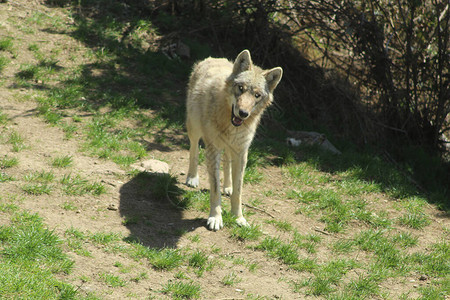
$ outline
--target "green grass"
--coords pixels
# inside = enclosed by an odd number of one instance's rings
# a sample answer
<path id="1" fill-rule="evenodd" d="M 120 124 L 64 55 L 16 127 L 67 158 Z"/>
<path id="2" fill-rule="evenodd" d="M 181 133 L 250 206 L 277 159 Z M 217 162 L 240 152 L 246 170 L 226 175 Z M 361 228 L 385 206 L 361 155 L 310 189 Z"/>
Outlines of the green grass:
<path id="1" fill-rule="evenodd" d="M 62 298 L 67 299 L 75 298 L 77 294 L 77 289 L 69 284 L 65 283 L 61 280 L 61 276 L 71 271 L 73 263 L 62 250 L 61 245 L 61 240 L 54 232 L 47 229 L 38 215 L 26 213 L 17 213 L 12 216 L 10 225 L 6 226 L 0 226 L 0 283 L 0 295 L 5 298 L 50 299 Z"/>
<path id="2" fill-rule="evenodd" d="M 6 125 L 8 123 L 9 119 L 9 117 L 4 113 L 0 110 L 0 125 Z"/>
<path id="3" fill-rule="evenodd" d="M 14 167 L 18 165 L 19 163 L 18 159 L 15 157 L 10 157 L 7 155 L 0 159 L 0 169 L 5 169 Z"/>
<path id="4" fill-rule="evenodd" d="M 185 258 L 178 249 L 171 249 L 168 248 L 164 249 L 150 249 L 146 255 L 150 263 L 154 269 L 161 270 L 171 270 L 176 268 L 182 264 Z"/>
<path id="5" fill-rule="evenodd" d="M 185 203 L 185 207 L 190 207 L 202 212 L 207 213 L 209 212 L 210 200 L 210 196 L 209 191 L 196 190 L 194 191 L 188 191 L 183 194 L 183 198 L 182 202 Z"/>
<path id="6" fill-rule="evenodd" d="M 65 168 L 70 166 L 73 164 L 73 160 L 72 156 L 68 155 L 64 155 L 66 156 L 57 157 L 52 160 L 52 166 L 54 167 L 61 168 Z"/>
<path id="7" fill-rule="evenodd" d="M 5 51 L 12 52 L 14 47 L 13 38 L 9 37 L 4 38 L 0 39 L 0 51 Z"/>
<path id="8" fill-rule="evenodd" d="M 404 201 L 403 205 L 407 211 L 398 219 L 399 224 L 415 229 L 421 229 L 425 227 L 431 223 L 431 222 L 428 216 L 424 211 L 426 205 L 426 201 L 417 197 L 413 197 L 415 198 L 408 199 Z"/>
<path id="9" fill-rule="evenodd" d="M 40 172 L 33 172 L 28 174 L 24 176 L 24 180 L 27 181 L 31 182 L 48 183 L 52 182 L 54 180 L 55 176 L 53 172 L 42 171 Z"/>
<path id="10" fill-rule="evenodd" d="M 0 55 L 0 75 L 9 63 L 11 61 L 6 57 L 2 55 Z"/>
<path id="11" fill-rule="evenodd" d="M 119 234 L 115 233 L 101 232 L 96 232 L 98 233 L 91 234 L 88 238 L 93 242 L 100 245 L 106 246 L 114 242 L 120 241 L 121 240 L 121 236 Z"/>
<path id="12" fill-rule="evenodd" d="M 241 226 L 233 225 L 232 229 L 231 230 L 231 235 L 232 237 L 242 241 L 250 241 L 257 240 L 262 236 L 262 232 L 260 226 L 255 225 L 251 224 L 250 226 Z"/>
<path id="13" fill-rule="evenodd" d="M 286 221 L 269 220 L 265 222 L 273 225 L 279 230 L 288 232 L 293 230 L 293 228 L 292 224 Z"/>
<path id="14" fill-rule="evenodd" d="M 21 66 L 20 71 L 16 73 L 16 77 L 19 79 L 26 80 L 30 80 L 34 79 L 37 80 L 40 76 L 42 72 L 41 73 L 41 68 L 38 66 L 29 64 L 25 64 Z"/>
<path id="15" fill-rule="evenodd" d="M 193 268 L 194 268 L 195 272 L 198 277 L 201 277 L 205 271 L 213 269 L 212 268 L 212 264 L 209 260 L 208 254 L 205 251 L 197 250 L 193 252 L 193 253 L 189 255 L 188 261 L 188 265 Z"/>
<path id="16" fill-rule="evenodd" d="M 45 195 L 50 195 L 53 189 L 54 188 L 50 185 L 41 183 L 30 183 L 22 186 L 22 190 L 27 194 L 37 196 L 47 194 Z"/>
<path id="17" fill-rule="evenodd" d="M 208 256 L 205 252 L 197 250 L 190 256 L 189 261 L 189 266 L 196 268 L 203 269 L 205 268 L 208 261 Z"/>
<path id="18" fill-rule="evenodd" d="M 231 273 L 226 275 L 222 278 L 221 283 L 226 286 L 232 286 L 242 281 L 242 279 L 238 277 L 236 273 L 235 272 L 231 272 Z"/>
<path id="19" fill-rule="evenodd" d="M 14 181 L 15 179 L 14 177 L 3 172 L 0 172 L 0 184 L 1 182 Z"/>
<path id="20" fill-rule="evenodd" d="M 69 211 L 73 211 L 77 210 L 77 207 L 73 201 L 67 201 L 63 203 L 61 207 L 65 210 Z"/>
<path id="21" fill-rule="evenodd" d="M 120 278 L 119 276 L 107 273 L 101 273 L 99 276 L 102 281 L 109 286 L 114 288 L 118 287 L 122 287 L 126 286 L 126 281 Z"/>
<path id="22" fill-rule="evenodd" d="M 149 190 L 153 198 L 163 202 L 168 202 L 173 206 L 178 209 L 187 209 L 192 207 L 194 198 L 190 196 L 185 196 L 185 191 L 177 186 L 178 181 L 174 175 L 168 174 L 154 174 L 146 172 L 142 172 L 135 175 L 134 180 L 137 181 L 143 190 Z"/>
<path id="23" fill-rule="evenodd" d="M 299 262 L 299 255 L 297 251 L 296 247 L 289 243 L 285 243 L 278 238 L 275 238 L 268 236 L 254 248 L 259 249 L 266 251 L 269 256 L 277 259 L 287 265 L 294 265 Z"/>
<path id="24" fill-rule="evenodd" d="M 68 195 L 74 195 L 78 196 L 82 195 L 89 194 L 96 196 L 106 193 L 106 189 L 104 185 L 99 182 L 90 182 L 79 175 L 72 176 L 72 174 L 66 174 L 60 181 L 63 191 Z"/>
<path id="25" fill-rule="evenodd" d="M 356 267 L 356 263 L 352 260 L 340 259 L 332 260 L 327 263 L 316 268 L 313 272 L 314 276 L 309 278 L 305 280 L 299 284 L 296 284 L 296 288 L 298 289 L 306 287 L 306 294 L 316 296 L 325 296 L 330 294 L 336 290 L 336 286 L 340 281 L 345 274 L 350 270 Z"/>
<path id="26" fill-rule="evenodd" d="M 17 132 L 13 130 L 12 130 L 9 135 L 7 142 L 12 145 L 12 151 L 15 152 L 19 152 L 22 150 L 26 149 L 27 147 L 25 144 L 25 139 Z"/>
<path id="27" fill-rule="evenodd" d="M 328 188 L 317 189 L 319 190 L 299 192 L 292 191 L 287 194 L 288 197 L 298 199 L 299 203 L 305 208 L 319 212 L 321 215 L 320 220 L 324 222 L 326 225 L 325 229 L 330 232 L 341 232 L 346 228 L 348 223 L 352 218 L 352 212 L 358 207 L 354 207 L 336 191 Z M 302 212 L 301 208 L 298 212 Z"/>
<path id="28" fill-rule="evenodd" d="M 22 190 L 26 193 L 30 195 L 34 195 L 36 196 L 45 194 L 49 196 L 55 187 L 51 184 L 54 179 L 54 174 L 51 172 L 42 171 L 40 172 L 36 172 L 30 173 L 24 176 L 24 180 L 28 182 L 22 186 Z"/>
<path id="29" fill-rule="evenodd" d="M 294 232 L 293 242 L 300 248 L 304 249 L 309 253 L 316 253 L 316 249 L 322 238 L 318 235 L 313 234 L 303 235 L 299 234 L 298 232 Z"/>
<path id="30" fill-rule="evenodd" d="M 192 282 L 174 281 L 170 281 L 164 285 L 162 289 L 162 292 L 166 294 L 170 294 L 173 300 L 174 299 L 196 299 L 200 298 L 201 292 L 201 288 L 199 285 Z"/>
<path id="31" fill-rule="evenodd" d="M 90 251 L 89 251 L 85 248 L 86 242 L 89 238 L 87 235 L 76 229 L 72 227 L 66 230 L 64 235 L 66 239 L 66 243 L 69 248 L 70 249 L 77 254 L 81 256 L 88 257 L 92 257 L 92 255 Z"/>

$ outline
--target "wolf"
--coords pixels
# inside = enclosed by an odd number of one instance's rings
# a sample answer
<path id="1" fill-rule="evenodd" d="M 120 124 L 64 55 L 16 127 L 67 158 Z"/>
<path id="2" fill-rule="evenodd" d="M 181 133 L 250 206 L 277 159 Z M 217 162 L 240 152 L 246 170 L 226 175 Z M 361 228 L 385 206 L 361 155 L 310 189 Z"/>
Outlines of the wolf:
<path id="1" fill-rule="evenodd" d="M 231 196 L 231 212 L 236 218 L 237 224 L 241 226 L 249 226 L 242 212 L 241 192 L 249 147 L 252 141 L 264 110 L 273 102 L 273 93 L 281 79 L 283 71 L 281 67 L 276 67 L 269 70 L 265 70 L 253 64 L 249 50 L 243 50 L 237 57 L 233 63 L 224 58 L 208 58 L 198 63 L 194 67 L 188 84 L 186 108 L 186 123 L 187 131 L 190 142 L 190 157 L 186 183 L 189 187 L 197 187 L 199 183 L 198 170 L 199 140 L 202 139 L 205 145 L 205 154 L 210 186 L 210 211 L 207 226 L 210 230 L 217 231 L 223 227 L 221 204 L 220 179 L 220 164 L 222 151 L 224 155 L 223 164 L 224 179 L 223 190 L 224 194 Z"/>

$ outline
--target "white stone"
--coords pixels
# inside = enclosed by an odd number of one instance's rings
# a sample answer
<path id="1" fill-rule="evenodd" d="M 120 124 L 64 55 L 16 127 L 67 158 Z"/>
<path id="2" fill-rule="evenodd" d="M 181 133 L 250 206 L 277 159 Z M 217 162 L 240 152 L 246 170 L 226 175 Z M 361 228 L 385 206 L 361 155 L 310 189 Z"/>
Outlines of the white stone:
<path id="1" fill-rule="evenodd" d="M 148 159 L 150 160 L 143 161 L 138 164 L 133 165 L 132 167 L 140 171 L 145 171 L 151 173 L 158 173 L 165 174 L 169 173 L 169 165 L 166 163 L 158 160 L 152 159 Z"/>

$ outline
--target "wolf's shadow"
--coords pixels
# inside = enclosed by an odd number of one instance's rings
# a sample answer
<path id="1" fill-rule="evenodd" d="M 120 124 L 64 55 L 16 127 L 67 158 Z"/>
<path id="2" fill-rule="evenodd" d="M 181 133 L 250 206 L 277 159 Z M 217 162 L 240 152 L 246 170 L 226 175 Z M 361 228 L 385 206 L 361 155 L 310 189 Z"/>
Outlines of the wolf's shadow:
<path id="1" fill-rule="evenodd" d="M 167 174 L 160 175 L 142 172 L 123 185 L 120 191 L 120 204 L 119 211 L 124 220 L 124 224 L 130 231 L 130 235 L 127 240 L 141 243 L 143 245 L 153 248 L 177 248 L 178 242 L 181 236 L 187 232 L 193 231 L 197 228 L 205 225 L 206 221 L 203 219 L 183 219 L 183 209 L 172 200 L 174 194 L 181 196 L 184 190 L 178 187 L 174 178 Z"/>

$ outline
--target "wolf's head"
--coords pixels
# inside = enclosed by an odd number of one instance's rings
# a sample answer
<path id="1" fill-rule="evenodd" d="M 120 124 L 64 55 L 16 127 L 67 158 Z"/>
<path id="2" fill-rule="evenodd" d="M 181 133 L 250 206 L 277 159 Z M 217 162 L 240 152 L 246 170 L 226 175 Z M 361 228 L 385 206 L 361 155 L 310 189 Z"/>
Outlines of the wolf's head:
<path id="1" fill-rule="evenodd" d="M 280 81 L 282 77 L 282 68 L 278 67 L 268 70 L 264 70 L 253 64 L 249 50 L 243 50 L 237 57 L 234 63 L 232 73 L 228 79 L 228 84 L 232 91 L 231 123 L 237 127 L 243 124 L 246 119 L 250 118 L 251 115 L 257 115 L 261 114 L 263 110 L 271 104 L 273 100 L 273 92 Z"/>

